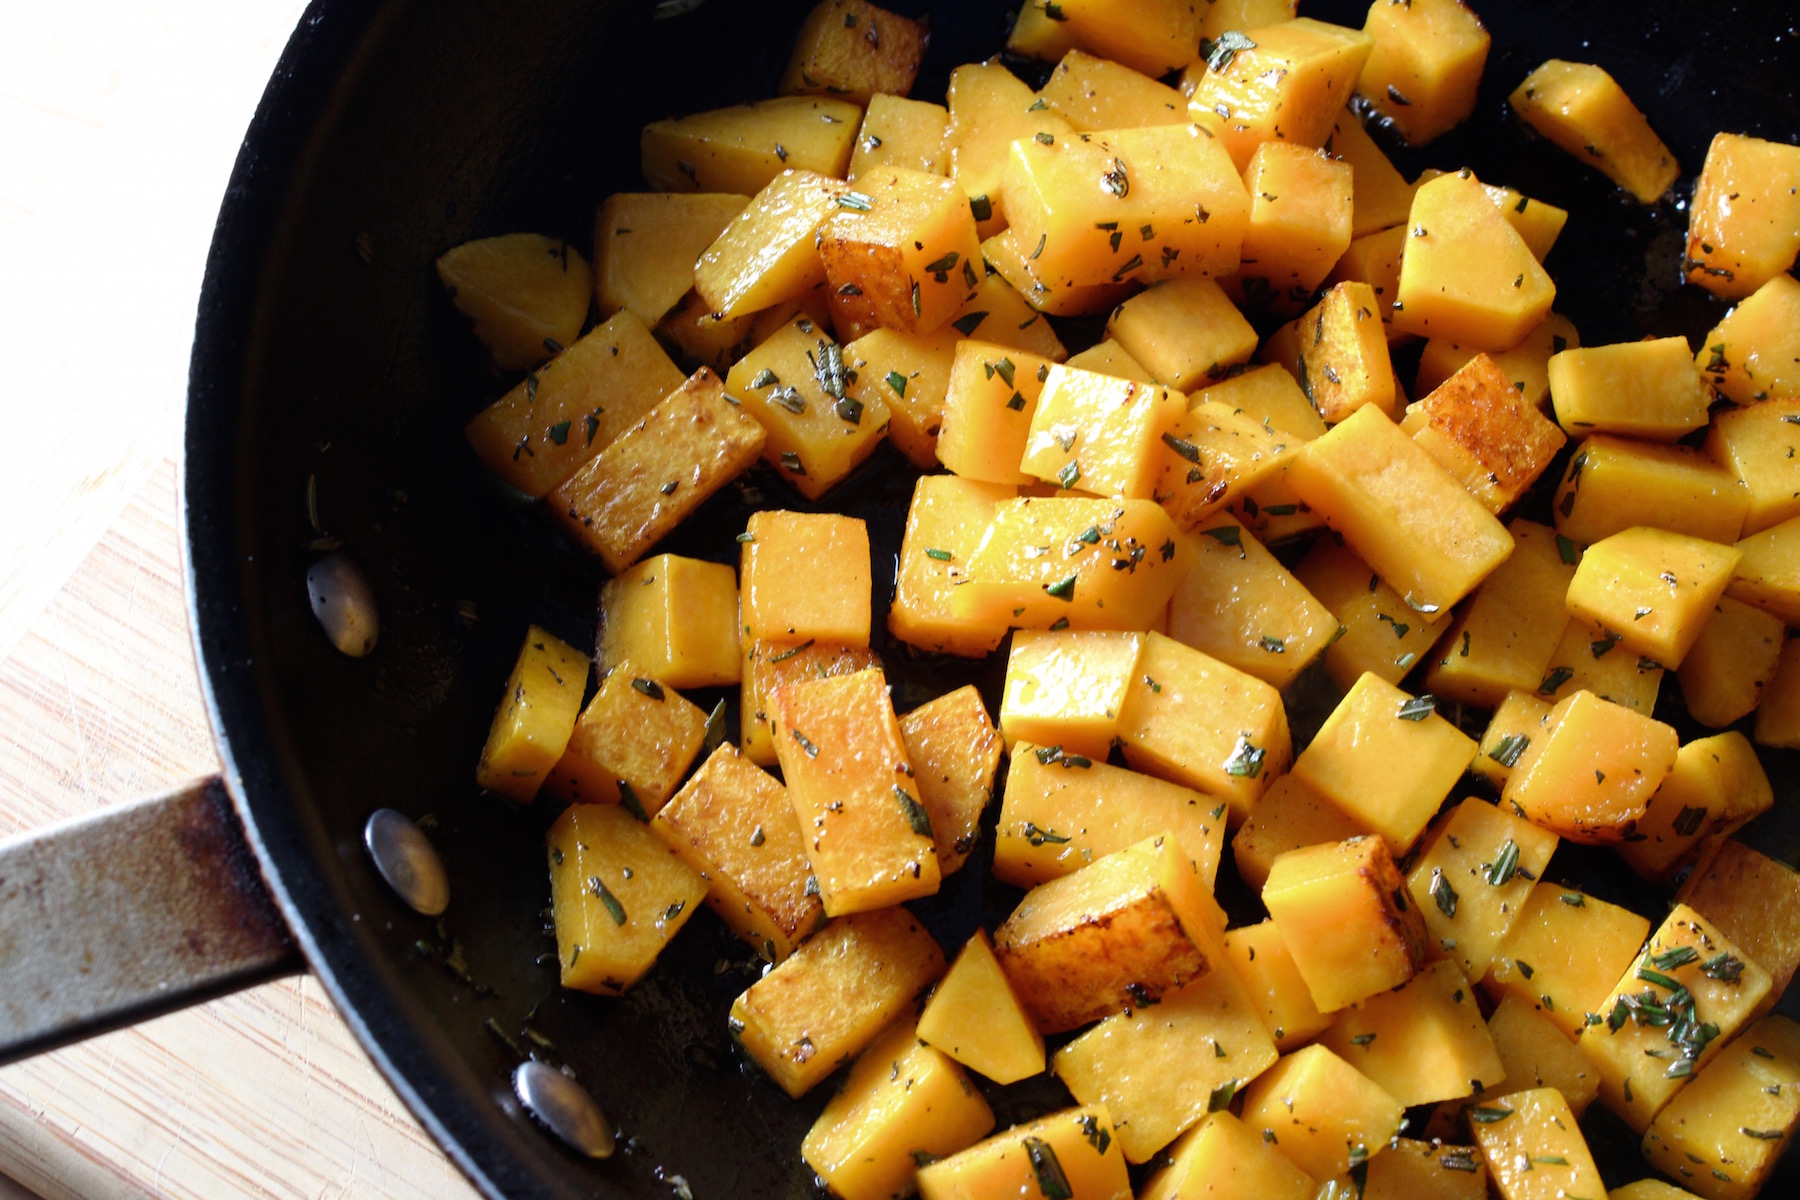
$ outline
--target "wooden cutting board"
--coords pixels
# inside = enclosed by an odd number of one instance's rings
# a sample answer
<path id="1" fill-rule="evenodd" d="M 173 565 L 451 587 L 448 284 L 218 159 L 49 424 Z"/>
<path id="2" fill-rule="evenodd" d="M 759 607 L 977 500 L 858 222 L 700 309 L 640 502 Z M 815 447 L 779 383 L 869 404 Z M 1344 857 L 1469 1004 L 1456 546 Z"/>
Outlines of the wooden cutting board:
<path id="1" fill-rule="evenodd" d="M 49 1200 L 154 1197 L 441 1197 L 462 1200 L 476 1194 L 380 1077 L 313 976 L 265 985 L 0 1070 L 0 1172 Z M 174 462 L 165 462 L 0 666 L 0 837 L 161 791 L 217 769 L 189 638 L 178 554 Z M 0 1177 L 0 1199 L 13 1192 Z"/>

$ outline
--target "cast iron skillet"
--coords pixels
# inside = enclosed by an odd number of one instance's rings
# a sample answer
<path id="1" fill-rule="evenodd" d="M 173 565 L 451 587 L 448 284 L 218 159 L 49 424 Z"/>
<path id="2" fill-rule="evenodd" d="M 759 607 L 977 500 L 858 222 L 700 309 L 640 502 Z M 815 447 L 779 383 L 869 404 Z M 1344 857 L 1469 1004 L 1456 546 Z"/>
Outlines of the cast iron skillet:
<path id="1" fill-rule="evenodd" d="M 641 188 L 635 147 L 644 120 L 769 94 L 805 3 L 715 1 L 657 20 L 650 1 L 315 0 L 288 47 L 243 145 L 209 258 L 192 362 L 186 446 L 186 538 L 198 642 L 228 782 L 272 890 L 306 955 L 389 1079 L 485 1193 L 515 1197 L 670 1196 L 678 1173 L 697 1197 L 803 1197 L 814 1186 L 796 1147 L 830 1087 L 796 1104 L 740 1066 L 725 1036 L 724 1008 L 756 975 L 745 950 L 707 913 L 696 918 L 644 984 L 620 1001 L 558 991 L 540 934 L 547 889 L 542 836 L 556 805 L 512 809 L 474 790 L 473 760 L 528 620 L 590 647 L 599 567 L 486 480 L 460 436 L 464 419 L 503 390 L 437 285 L 431 261 L 459 241 L 523 228 L 561 235 L 588 249 L 594 205 L 610 191 Z M 1492 0 L 1479 6 L 1495 40 L 1476 121 L 1422 155 L 1398 154 L 1403 170 L 1464 164 L 1573 211 L 1552 261 L 1560 303 L 1592 344 L 1666 331 L 1700 336 L 1723 310 L 1697 291 L 1672 289 L 1685 214 L 1643 211 L 1502 117 L 1503 95 L 1545 57 L 1601 61 L 1648 112 L 1691 175 L 1720 127 L 1790 141 L 1800 138 L 1794 52 L 1781 6 Z M 631 1141 L 611 1163 L 589 1164 L 564 1152 L 522 1116 L 507 1083 L 516 1055 L 485 1023 L 518 1041 L 528 1013 L 551 1061 L 570 1064 Z M 379 883 L 359 843 L 364 818 L 382 804 L 438 820 L 434 835 L 453 873 L 453 905 L 441 928 L 409 913 Z M 308 481 L 315 479 L 319 524 L 367 569 L 382 605 L 382 643 L 368 660 L 346 660 L 325 643 L 307 608 L 303 577 L 314 557 Z M 949 68 L 999 49 L 1012 4 L 958 0 L 934 6 L 932 50 L 915 95 L 940 98 Z M 1012 904 L 976 861 L 921 911 L 949 951 Z M 829 503 L 871 517 L 878 562 L 895 550 L 909 479 L 886 451 Z M 751 496 L 728 488 L 675 541 L 677 549 L 727 560 Z M 1550 872 L 1661 910 L 1605 857 L 1569 850 Z M 951 678 L 939 666 L 883 644 L 903 709 Z M 1602 1114 L 1592 1123 L 1611 1183 L 1645 1174 L 1629 1136 Z M 1002 1123 L 1063 1103 L 1053 1083 L 994 1092 Z M 1795 820 L 1785 806 L 1757 835 L 1792 861 Z M 772 505 L 806 506 L 760 470 L 747 479 Z M 1360 26 L 1361 5 L 1320 1 L 1307 14 Z M 1790 1161 L 1768 1195 L 1800 1189 L 1800 1165 Z M 1785 805 L 1791 802 L 1793 762 L 1775 762 Z"/>

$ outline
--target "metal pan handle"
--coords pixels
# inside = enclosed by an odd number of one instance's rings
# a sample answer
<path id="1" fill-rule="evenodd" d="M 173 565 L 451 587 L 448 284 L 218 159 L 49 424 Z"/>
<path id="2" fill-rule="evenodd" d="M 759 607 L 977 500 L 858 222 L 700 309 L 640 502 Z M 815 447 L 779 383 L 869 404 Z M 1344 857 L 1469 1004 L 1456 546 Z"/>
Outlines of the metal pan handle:
<path id="1" fill-rule="evenodd" d="M 305 964 L 265 887 L 223 783 L 214 776 L 168 794 L 0 842 L 0 1065 L 279 976 L 300 972 Z"/>

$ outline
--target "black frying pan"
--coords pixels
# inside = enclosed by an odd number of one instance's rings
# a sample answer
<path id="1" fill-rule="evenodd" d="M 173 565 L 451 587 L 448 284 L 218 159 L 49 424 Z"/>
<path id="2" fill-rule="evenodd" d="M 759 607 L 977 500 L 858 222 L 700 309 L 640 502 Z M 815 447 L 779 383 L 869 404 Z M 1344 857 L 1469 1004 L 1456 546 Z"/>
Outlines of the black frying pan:
<path id="1" fill-rule="evenodd" d="M 562 992 L 539 958 L 547 885 L 542 834 L 557 813 L 549 800 L 519 811 L 476 794 L 473 761 L 527 621 L 590 647 L 599 567 L 487 481 L 460 436 L 464 419 L 503 390 L 433 277 L 434 257 L 461 240 L 520 229 L 563 235 L 586 249 L 595 205 L 609 191 L 639 188 L 636 135 L 643 121 L 770 93 L 805 3 L 715 1 L 657 20 L 651 0 L 393 0 L 378 4 L 315 0 L 283 57 L 241 151 L 208 263 L 191 370 L 185 475 L 186 537 L 197 639 L 229 787 L 262 870 L 297 943 L 399 1092 L 485 1193 L 515 1197 L 669 1196 L 677 1173 L 698 1197 L 789 1197 L 813 1193 L 796 1148 L 830 1087 L 796 1104 L 740 1066 L 725 1037 L 725 1008 L 756 975 L 746 950 L 708 914 L 698 915 L 643 984 L 621 1001 Z M 1674 282 L 1684 214 L 1644 211 L 1502 117 L 1502 98 L 1531 67 L 1551 56 L 1602 62 L 1637 100 L 1692 174 L 1717 128 L 1800 141 L 1793 75 L 1800 62 L 1778 3 L 1693 8 L 1673 0 L 1578 4 L 1490 0 L 1480 8 L 1495 40 L 1476 120 L 1423 154 L 1396 154 L 1403 171 L 1465 164 L 1574 213 L 1551 262 L 1560 301 L 1590 344 L 1670 331 L 1700 337 L 1723 308 Z M 529 1013 L 553 1061 L 570 1064 L 631 1141 L 609 1164 L 568 1155 L 520 1113 L 507 1079 L 518 1057 L 487 1024 L 516 1039 Z M 452 872 L 453 904 L 441 927 L 404 909 L 374 875 L 359 838 L 370 810 L 385 805 L 436 818 L 435 838 Z M 315 553 L 309 479 L 320 525 L 368 570 L 381 606 L 381 646 L 365 661 L 338 656 L 313 623 L 302 582 Z M 934 41 L 915 96 L 940 97 L 949 69 L 1001 46 L 1011 4 L 958 0 L 933 8 Z M 911 475 L 886 451 L 828 502 L 869 517 L 878 561 L 896 549 Z M 949 950 L 1013 904 L 976 861 L 919 910 Z M 670 549 L 728 561 L 755 493 L 729 488 L 672 540 Z M 1606 857 L 1567 847 L 1550 870 L 1654 913 L 1659 902 Z M 883 644 L 902 709 L 964 676 Z M 1794 762 L 1771 759 L 1784 805 L 1759 824 L 1758 844 L 1795 859 Z M 1612 1184 L 1643 1175 L 1631 1137 L 1601 1112 L 1590 1129 Z M 1002 1123 L 1067 1102 L 1055 1083 L 991 1090 Z M 808 507 L 760 470 L 746 479 L 770 505 Z M 1362 5 L 1320 0 L 1306 14 L 1360 26 Z M 1800 1165 L 1790 1161 L 1768 1195 L 1800 1192 Z M 992 691 L 997 666 L 975 674 Z"/>

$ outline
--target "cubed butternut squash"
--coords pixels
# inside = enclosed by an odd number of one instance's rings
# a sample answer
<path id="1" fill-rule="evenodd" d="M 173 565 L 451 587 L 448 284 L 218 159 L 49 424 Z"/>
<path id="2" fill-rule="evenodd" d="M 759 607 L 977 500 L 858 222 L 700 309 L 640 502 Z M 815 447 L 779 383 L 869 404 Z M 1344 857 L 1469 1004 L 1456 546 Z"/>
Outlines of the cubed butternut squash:
<path id="1" fill-rule="evenodd" d="M 1579 617 L 1567 621 L 1541 682 L 1536 687 L 1536 696 L 1554 703 L 1583 690 L 1646 716 L 1654 712 L 1665 668 L 1652 659 L 1623 650 L 1617 637 L 1594 623 Z"/>
<path id="2" fill-rule="evenodd" d="M 1721 837 L 1709 841 L 1675 899 L 1692 907 L 1772 975 L 1770 998 L 1779 998 L 1800 966 L 1800 876 L 1790 867 L 1735 840 Z"/>
<path id="3" fill-rule="evenodd" d="M 1326 670 L 1338 688 L 1347 692 L 1365 672 L 1371 672 L 1396 685 L 1432 648 L 1450 627 L 1449 621 L 1430 622 L 1414 611 L 1405 599 L 1351 549 L 1333 537 L 1322 537 L 1296 567 L 1296 578 L 1336 616 L 1341 631 L 1327 647 L 1324 657 Z"/>
<path id="4" fill-rule="evenodd" d="M 1409 871 L 1407 890 L 1421 911 L 1430 937 L 1430 955 L 1455 962 L 1468 979 L 1481 980 L 1519 918 L 1536 880 L 1541 877 L 1557 845 L 1558 837 L 1482 800 L 1473 798 L 1458 803 L 1435 829 L 1430 842 Z M 1484 1076 L 1492 1084 L 1498 1077 Z"/>
<path id="5" fill-rule="evenodd" d="M 1747 297 L 1771 279 L 1788 273 L 1800 248 L 1800 147 L 1722 131 L 1713 137 L 1696 186 L 1690 212 L 1684 266 L 1686 279 L 1724 298 Z"/>
<path id="6" fill-rule="evenodd" d="M 1312 1200 L 1317 1189 L 1314 1180 L 1228 1110 L 1223 1108 L 1204 1117 L 1169 1149 L 1167 1165 L 1153 1175 L 1140 1193 L 1141 1200 L 1180 1200 L 1182 1196 L 1206 1195 L 1225 1200 Z"/>
<path id="7" fill-rule="evenodd" d="M 1353 199 L 1352 236 L 1358 239 L 1404 224 L 1410 210 L 1413 188 L 1393 165 L 1386 154 L 1368 133 L 1353 109 L 1347 108 L 1338 116 L 1323 149 L 1352 167 Z"/>
<path id="8" fill-rule="evenodd" d="M 1789 456 L 1800 444 L 1800 397 L 1784 397 L 1760 401 L 1746 408 L 1722 410 L 1711 424 L 1706 441 L 1706 452 L 1741 481 L 1750 498 L 1742 532 L 1751 535 L 1800 514 L 1800 450 L 1794 458 Z"/>
<path id="9" fill-rule="evenodd" d="M 1688 711 L 1701 724 L 1721 729 L 1755 710 L 1775 674 L 1787 630 L 1780 618 L 1723 595 L 1676 673 Z"/>
<path id="10" fill-rule="evenodd" d="M 1401 987 L 1374 995 L 1342 1011 L 1318 1041 L 1383 1088 L 1392 1097 L 1408 1107 L 1467 1096 L 1480 1089 L 1483 1081 L 1498 1081 L 1504 1072 L 1499 1055 L 1481 1014 L 1475 991 L 1454 962 L 1441 960 L 1429 964 Z"/>
<path id="11" fill-rule="evenodd" d="M 1298 582 L 1282 563 L 1231 517 L 1220 515 L 1208 518 L 1196 533 L 1183 535 L 1193 552 L 1193 565 L 1171 598 L 1168 616 L 1167 635 L 1283 690 L 1323 653 L 1339 627 L 1336 618 Z"/>
<path id="12" fill-rule="evenodd" d="M 1252 1083 L 1245 1094 L 1241 1121 L 1315 1179 L 1327 1179 L 1346 1173 L 1352 1166 L 1383 1151 L 1403 1125 L 1403 1106 L 1378 1085 L 1324 1046 L 1314 1044 L 1286 1056 Z"/>
<path id="13" fill-rule="evenodd" d="M 1785 748 L 1800 748 L 1800 646 L 1790 637 L 1782 646 L 1774 675 L 1764 689 L 1762 702 L 1758 706 L 1754 728 L 1754 739 L 1757 744 Z"/>
<path id="14" fill-rule="evenodd" d="M 1227 375 L 1229 368 L 1248 361 L 1258 345 L 1255 331 L 1216 283 L 1209 279 L 1177 279 L 1161 283 L 1123 302 L 1107 321 L 1107 333 L 1134 363 L 1142 365 L 1153 378 L 1181 392 L 1191 392 L 1206 382 L 1215 382 Z"/>
<path id="15" fill-rule="evenodd" d="M 1237 975 L 1280 1052 L 1287 1053 L 1297 1049 L 1331 1025 L 1332 1018 L 1319 1012 L 1273 920 L 1266 920 L 1258 924 L 1227 931 L 1224 940 L 1226 962 Z"/>
<path id="16" fill-rule="evenodd" d="M 742 623 L 750 637 L 795 642 L 809 639 L 864 647 L 870 642 L 871 570 L 868 532 L 862 519 L 834 514 L 766 510 L 751 514 L 741 543 Z"/>
<path id="17" fill-rule="evenodd" d="M 746 194 L 660 192 L 656 193 L 618 193 L 608 197 L 597 212 L 595 232 L 595 290 L 603 318 L 627 308 L 653 327 L 693 288 L 696 261 L 750 201 Z"/>
<path id="18" fill-rule="evenodd" d="M 1408 406 L 1401 427 L 1472 494 L 1497 516 L 1509 508 L 1533 485 L 1565 443 L 1565 435 L 1519 392 L 1500 366 L 1485 354 L 1479 354 L 1423 399 Z"/>
<path id="19" fill-rule="evenodd" d="M 1020 469 L 1041 481 L 1094 494 L 1150 498 L 1163 471 L 1160 440 L 1186 408 L 1186 397 L 1177 391 L 1055 364 L 1050 369 L 1034 409 Z"/>
<path id="20" fill-rule="evenodd" d="M 1183 77 L 1183 90 L 1190 92 L 1189 118 L 1214 131 L 1240 170 L 1247 166 L 1257 146 L 1278 139 L 1314 149 L 1324 145 L 1373 48 L 1373 40 L 1361 31 L 1303 17 L 1239 31 L 1236 40 L 1221 36 L 1204 47 L 1205 53 L 1189 65 Z"/>
<path id="21" fill-rule="evenodd" d="M 1695 362 L 1713 386 L 1737 404 L 1746 405 L 1775 396 L 1800 394 L 1800 281 L 1780 272 L 1731 309 L 1703 341 Z"/>
<path id="22" fill-rule="evenodd" d="M 968 195 L 953 180 L 901 167 L 883 167 L 863 172 L 822 225 L 819 246 L 837 329 L 858 334 L 877 326 L 908 332 L 929 333 L 945 326 L 965 308 L 985 274 Z"/>
<path id="23" fill-rule="evenodd" d="M 1610 536 L 1586 548 L 1570 586 L 1566 601 L 1571 614 L 1593 621 L 1617 637 L 1623 647 L 1672 668 L 1679 667 L 1732 578 L 1741 555 L 1734 547 L 1659 529 L 1635 527 Z"/>
<path id="24" fill-rule="evenodd" d="M 1000 711 L 1000 727 L 1009 747 L 1026 742 L 1104 762 L 1118 733 L 1119 718 L 1143 648 L 1143 634 L 1118 631 L 1020 631 L 1012 640 Z"/>
<path id="25" fill-rule="evenodd" d="M 1641 1149 L 1647 1162 L 1709 1200 L 1750 1200 L 1762 1189 L 1791 1140 L 1800 1116 L 1800 1027 L 1785 1017 L 1773 1016 L 1761 1020 L 1725 1050 L 1665 1107 L 1646 1132 Z"/>
<path id="26" fill-rule="evenodd" d="M 1552 529 L 1520 518 L 1507 526 L 1516 546 L 1513 554 L 1487 578 L 1454 617 L 1437 653 L 1431 657 L 1424 688 L 1434 695 L 1490 708 L 1498 706 L 1510 692 L 1535 690 L 1550 666 L 1566 613 L 1564 599 L 1574 572 L 1574 547 L 1566 549 Z"/>
<path id="27" fill-rule="evenodd" d="M 1186 120 L 1186 97 L 1154 78 L 1121 63 L 1073 47 L 1065 53 L 1038 95 L 1078 130 L 1086 131 L 1177 124 Z"/>
<path id="28" fill-rule="evenodd" d="M 1016 497 L 1015 487 L 944 475 L 924 475 L 916 482 L 899 558 L 895 598 L 888 615 L 888 628 L 897 639 L 923 649 L 972 657 L 981 657 L 996 649 L 1008 628 L 1008 621 L 971 622 L 955 618 L 951 599 L 1000 502 Z"/>
<path id="29" fill-rule="evenodd" d="M 842 179 L 862 114 L 859 105 L 837 98 L 785 96 L 658 121 L 643 126 L 640 142 L 643 174 L 651 189 L 755 195 L 789 169 Z"/>
<path id="30" fill-rule="evenodd" d="M 1484 1200 L 1488 1196 L 1486 1167 L 1473 1147 L 1442 1144 L 1439 1140 L 1424 1141 L 1396 1136 L 1385 1152 L 1370 1160 L 1362 1192 L 1364 1200 Z"/>
<path id="31" fill-rule="evenodd" d="M 964 1151 L 920 1168 L 916 1177 L 922 1200 L 979 1200 L 999 1196 L 1062 1195 L 1071 1200 L 1130 1200 L 1132 1193 L 1125 1159 L 1114 1134 L 1113 1120 L 1102 1105 L 1063 1110 L 1008 1129 Z"/>
<path id="32" fill-rule="evenodd" d="M 1508 935 L 1501 943 L 1481 985 L 1491 998 L 1513 994 L 1540 1012 L 1572 1040 L 1586 1027 L 1589 1013 L 1600 1013 L 1613 987 L 1640 950 L 1651 929 L 1648 919 L 1575 889 L 1542 880 L 1533 886 Z"/>
<path id="33" fill-rule="evenodd" d="M 1590 1062 L 1570 1040 L 1541 1010 L 1511 992 L 1501 998 L 1487 1023 L 1503 1067 L 1504 1075 L 1476 1098 L 1477 1103 L 1514 1091 L 1550 1086 L 1561 1092 L 1578 1119 L 1597 1095 L 1598 1075 Z"/>
<path id="34" fill-rule="evenodd" d="M 1738 540 L 1750 501 L 1748 490 L 1706 451 L 1683 445 L 1661 445 L 1596 434 L 1582 442 L 1570 460 L 1552 506 L 1558 532 L 1578 544 L 1593 544 L 1635 526 L 1646 525 L 1710 541 L 1730 543 Z"/>
<path id="35" fill-rule="evenodd" d="M 730 566 L 669 554 L 646 559 L 602 586 L 598 660 L 604 669 L 627 659 L 639 664 L 649 677 L 671 687 L 682 689 L 738 683 L 740 679 L 737 576 Z"/>
<path id="36" fill-rule="evenodd" d="M 1736 544 L 1741 557 L 1728 586 L 1729 595 L 1780 617 L 1792 626 L 1800 622 L 1800 518 L 1794 518 L 1743 539 Z"/>
<path id="37" fill-rule="evenodd" d="M 938 175 L 947 175 L 949 162 L 943 143 L 949 117 L 946 106 L 879 92 L 867 101 L 847 172 L 847 181 L 854 183 L 860 175 L 883 168 L 896 167 Z"/>
<path id="38" fill-rule="evenodd" d="M 918 1020 L 917 1037 L 970 1069 L 1000 1084 L 1012 1083 L 1043 1072 L 1046 1063 L 1044 1039 L 1030 1019 L 996 959 L 987 931 L 977 929 L 928 999 Z"/>
<path id="39" fill-rule="evenodd" d="M 818 249 L 818 231 L 838 208 L 849 187 L 833 177 L 842 173 L 792 168 L 780 171 L 755 191 L 752 199 L 699 258 L 695 268 L 695 289 L 715 317 L 734 317 L 750 314 L 788 300 L 797 300 L 825 282 L 825 268 Z M 795 101 L 809 105 L 829 102 Z M 844 126 L 854 132 L 853 122 Z"/>
<path id="40" fill-rule="evenodd" d="M 984 239 L 983 254 L 989 266 L 1017 290 L 1028 305 L 1042 313 L 1063 316 L 1096 314 L 1111 309 L 1132 293 L 1136 285 L 1131 281 L 1109 282 L 1091 285 L 1051 284 L 1037 271 L 1035 258 L 1041 254 L 1037 244 L 1022 246 L 1011 229 Z"/>
<path id="41" fill-rule="evenodd" d="M 1251 204 L 1241 252 L 1241 266 L 1230 282 L 1230 291 L 1252 308 L 1287 314 L 1299 312 L 1349 247 L 1353 222 L 1352 168 L 1326 152 L 1282 141 L 1269 141 L 1257 146 L 1244 170 L 1244 180 Z"/>
<path id="42" fill-rule="evenodd" d="M 911 89 L 929 39 L 929 25 L 905 17 L 862 0 L 821 0 L 801 23 L 778 92 L 783 95 L 821 95 L 844 98 L 866 105 L 877 92 L 905 96 Z"/>
<path id="43" fill-rule="evenodd" d="M 543 783 L 547 791 L 568 803 L 621 803 L 641 821 L 655 814 L 676 791 L 705 741 L 707 714 L 672 688 L 649 677 L 628 658 L 613 665 L 577 721 L 564 753 Z"/>
<path id="44" fill-rule="evenodd" d="M 800 681 L 850 674 L 881 665 L 880 657 L 869 648 L 832 643 L 767 641 L 744 636 L 739 644 L 743 654 L 740 718 L 741 747 L 746 756 L 761 766 L 774 766 L 777 761 L 773 729 L 776 713 L 774 694 L 782 686 Z"/>
<path id="45" fill-rule="evenodd" d="M 476 769 L 476 785 L 518 803 L 529 803 L 563 754 L 573 732 L 584 698 L 590 663 L 586 655 L 535 625 L 530 626 L 508 680 Z"/>
<path id="46" fill-rule="evenodd" d="M 1233 837 L 1231 845 L 1239 875 L 1246 884 L 1260 892 L 1276 859 L 1291 850 L 1341 841 L 1369 832 L 1363 825 L 1316 792 L 1304 782 L 1290 774 L 1276 779 L 1256 802 L 1250 814 Z"/>
<path id="47" fill-rule="evenodd" d="M 900 717 L 901 733 L 918 791 L 918 799 L 929 817 L 942 876 L 960 869 L 975 846 L 981 815 L 991 800 L 1002 744 L 976 688 L 970 685 L 948 692 Z"/>
<path id="48" fill-rule="evenodd" d="M 1037 404 L 1053 363 L 1049 359 L 1001 345 L 969 338 L 956 344 L 945 397 L 936 453 L 944 466 L 965 479 L 1015 486 L 1032 482 L 1034 477 L 1021 470 Z"/>
<path id="49" fill-rule="evenodd" d="M 1568 347 L 1580 345 L 1579 333 L 1573 323 L 1559 313 L 1551 312 L 1516 345 L 1504 350 L 1483 350 L 1459 344 L 1445 338 L 1435 338 L 1427 342 L 1421 354 L 1415 385 L 1415 393 L 1429 393 L 1480 352 L 1486 352 L 1527 401 L 1542 410 L 1548 399 L 1548 359 Z M 1398 256 L 1395 252 L 1396 284 Z"/>
<path id="50" fill-rule="evenodd" d="M 1558 702 L 1547 717 L 1545 732 L 1526 746 L 1507 780 L 1501 799 L 1530 822 L 1574 841 L 1592 844 L 1614 844 L 1632 835 L 1652 796 L 1676 763 L 1677 736 L 1673 727 L 1583 690 Z"/>
<path id="51" fill-rule="evenodd" d="M 1056 5 L 1057 13 L 1052 19 L 1062 21 L 1074 44 L 1156 78 L 1187 65 L 1202 34 L 1202 7 L 1179 0 L 1148 0 L 1131 8 L 1128 20 L 1118 5 L 1107 0 L 1074 0 Z"/>
<path id="52" fill-rule="evenodd" d="M 1201 399 L 1186 412 L 1175 417 L 1161 435 L 1162 445 L 1155 450 L 1161 462 L 1153 494 L 1183 530 L 1192 532 L 1251 491 L 1277 478 L 1299 449 L 1300 441 L 1214 399 Z"/>
<path id="53" fill-rule="evenodd" d="M 1552 1088 L 1538 1088 L 1511 1093 L 1492 1102 L 1469 1110 L 1473 1136 L 1486 1161 L 1490 1183 L 1503 1200 L 1561 1200 L 1566 1197 L 1605 1195 L 1605 1186 L 1584 1137 L 1564 1097 Z"/>
<path id="54" fill-rule="evenodd" d="M 1364 835 L 1341 842 L 1295 850 L 1276 859 L 1262 890 L 1262 897 L 1320 1012 L 1330 1013 L 1409 980 L 1423 961 L 1426 935 L 1422 914 L 1406 897 L 1402 879 L 1382 839 Z"/>
<path id="55" fill-rule="evenodd" d="M 1054 138 L 1074 135 L 1075 128 L 999 61 L 959 65 L 950 74 L 947 96 L 949 121 L 944 138 L 944 152 L 949 156 L 950 174 L 968 193 L 983 242 L 1002 232 L 1007 224 L 1002 183 L 1013 141 L 1042 135 Z M 1029 290 L 1014 279 L 1014 285 L 1030 299 Z"/>
<path id="56" fill-rule="evenodd" d="M 1645 205 L 1656 203 L 1679 176 L 1682 171 L 1674 156 L 1613 77 L 1598 66 L 1550 58 L 1527 76 L 1508 97 L 1514 113 L 1568 155 L 1598 170 Z"/>
<path id="57" fill-rule="evenodd" d="M 1294 326 L 1298 342 L 1297 379 L 1309 400 L 1328 424 L 1337 424 L 1367 404 L 1392 417 L 1396 394 L 1396 385 L 1385 334 L 1378 320 L 1381 306 L 1370 284 L 1344 281 L 1333 286 L 1312 310 L 1303 315 Z"/>
<path id="58" fill-rule="evenodd" d="M 1392 323 L 1395 328 L 1430 338 L 1446 338 L 1477 349 L 1502 350 L 1515 346 L 1543 320 L 1555 298 L 1555 284 L 1473 174 L 1466 171 L 1436 177 L 1420 187 L 1413 200 Z"/>
<path id="59" fill-rule="evenodd" d="M 1483 734 L 1471 771 L 1492 783 L 1497 790 L 1503 789 L 1507 779 L 1533 738 L 1541 736 L 1547 724 L 1552 705 L 1547 701 L 1527 691 L 1511 691 L 1501 700 Z"/>
<path id="60" fill-rule="evenodd" d="M 1618 344 L 1567 349 L 1551 358 L 1547 366 L 1551 395 L 1558 423 L 1575 436 L 1606 433 L 1652 441 L 1673 441 L 1706 424 L 1711 395 L 1694 364 L 1686 338 L 1675 336 Z"/>
<path id="61" fill-rule="evenodd" d="M 1360 75 L 1357 90 L 1376 112 L 1391 121 L 1404 141 L 1421 146 L 1465 121 L 1473 111 L 1491 41 L 1478 16 L 1459 0 L 1413 0 L 1409 3 L 1372 3 L 1363 30 L 1374 39 L 1374 47 Z"/>
<path id="62" fill-rule="evenodd" d="M 585 320 L 594 277 L 587 261 L 564 240 L 526 232 L 466 242 L 444 253 L 435 263 L 438 276 L 458 310 L 471 321 L 475 334 L 502 371 L 526 370 L 541 364 L 575 342 Z"/>

